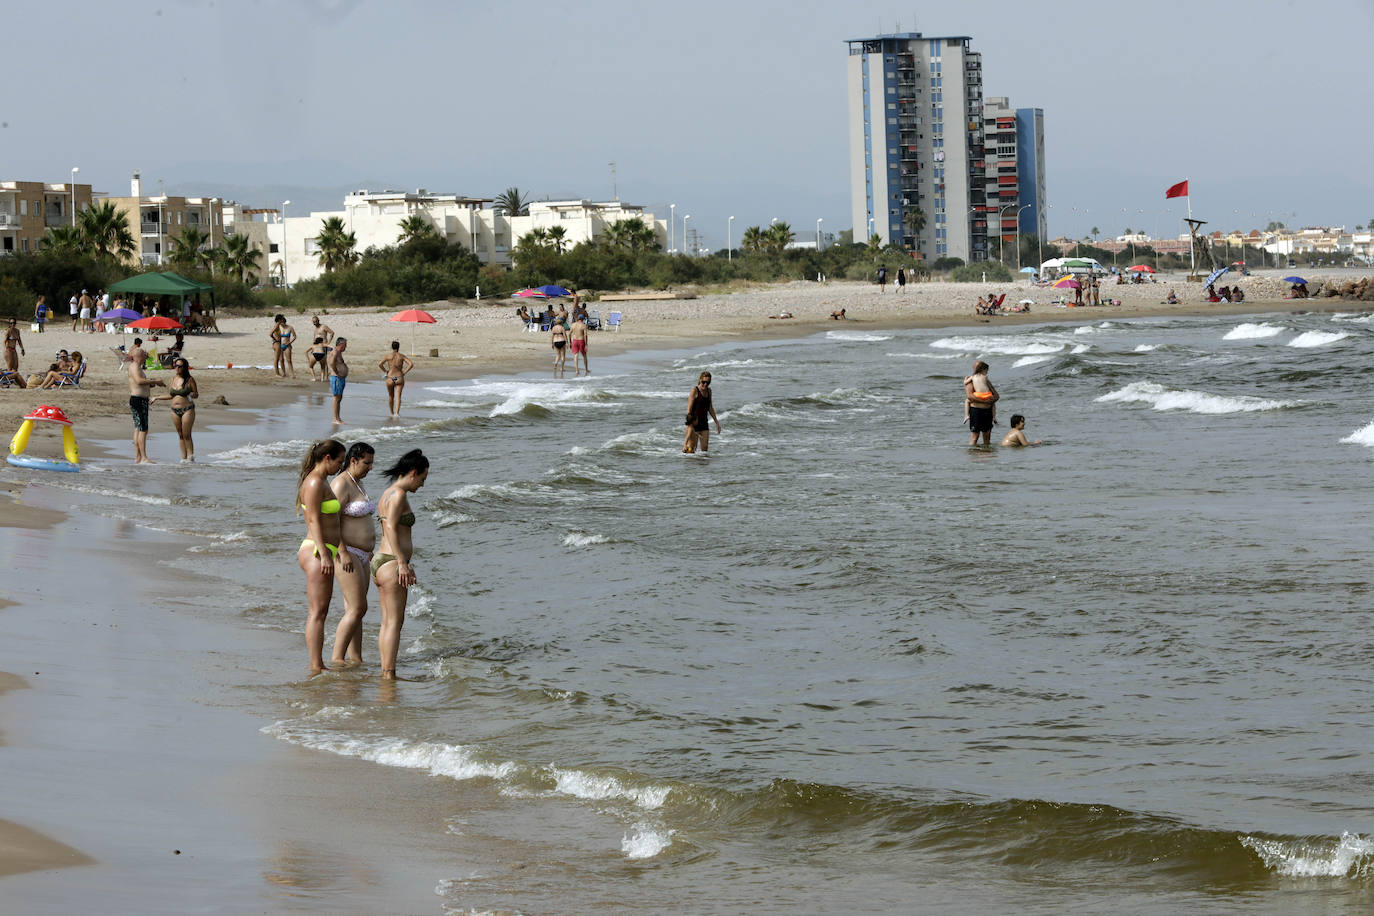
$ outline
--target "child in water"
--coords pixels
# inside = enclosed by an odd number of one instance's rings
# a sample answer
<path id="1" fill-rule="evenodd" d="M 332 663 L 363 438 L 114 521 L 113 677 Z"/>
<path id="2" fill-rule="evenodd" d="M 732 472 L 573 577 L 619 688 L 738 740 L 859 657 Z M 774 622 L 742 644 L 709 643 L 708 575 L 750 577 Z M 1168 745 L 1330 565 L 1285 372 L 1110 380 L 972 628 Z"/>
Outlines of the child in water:
<path id="1" fill-rule="evenodd" d="M 1012 427 L 1001 442 L 1001 446 L 1012 447 L 1023 447 L 1042 444 L 1042 440 L 1029 441 L 1024 433 L 1026 421 L 1024 416 L 1019 414 L 1013 414 L 1010 421 Z"/>

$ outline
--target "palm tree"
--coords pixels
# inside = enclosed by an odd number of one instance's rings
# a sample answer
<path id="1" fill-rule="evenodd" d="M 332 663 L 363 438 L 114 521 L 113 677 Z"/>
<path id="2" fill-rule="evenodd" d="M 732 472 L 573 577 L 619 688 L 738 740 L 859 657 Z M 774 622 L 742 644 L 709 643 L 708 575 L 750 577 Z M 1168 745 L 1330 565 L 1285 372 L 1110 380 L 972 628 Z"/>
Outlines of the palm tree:
<path id="1" fill-rule="evenodd" d="M 120 259 L 130 258 L 138 251 L 138 244 L 130 229 L 127 216 L 110 201 L 103 201 L 81 212 L 78 227 L 84 243 L 98 258 L 105 259 L 116 257 Z"/>
<path id="2" fill-rule="evenodd" d="M 528 216 L 528 197 L 521 192 L 518 188 L 512 185 L 494 199 L 494 209 L 502 211 L 509 216 Z"/>
<path id="3" fill-rule="evenodd" d="M 208 247 L 211 237 L 197 227 L 187 225 L 178 234 L 168 238 L 173 247 L 168 259 L 175 266 L 185 269 L 193 268 L 203 261 L 204 255 L 201 251 L 202 247 Z"/>
<path id="4" fill-rule="evenodd" d="M 341 217 L 330 217 L 323 220 L 321 230 L 316 240 L 319 264 L 328 273 L 354 262 L 358 256 L 355 251 L 356 237 L 354 233 L 348 232 Z"/>
<path id="5" fill-rule="evenodd" d="M 252 272 L 257 270 L 262 251 L 252 245 L 246 235 L 235 235 L 226 236 L 223 247 L 223 261 L 226 268 L 237 273 L 240 284 L 246 282 L 246 277 Z"/>
<path id="6" fill-rule="evenodd" d="M 910 208 L 904 209 L 902 219 L 904 225 L 913 237 L 917 237 L 924 228 L 928 218 L 920 208 Z"/>
<path id="7" fill-rule="evenodd" d="M 765 239 L 763 231 L 759 226 L 752 226 L 745 229 L 741 237 L 741 249 L 746 252 L 755 253 L 761 252 L 764 248 L 764 243 Z"/>
<path id="8" fill-rule="evenodd" d="M 46 250 L 62 250 L 78 252 L 84 250 L 85 246 L 83 237 L 78 228 L 67 226 L 56 226 L 48 229 L 42 240 L 42 247 Z"/>
<path id="9" fill-rule="evenodd" d="M 792 231 L 789 224 L 785 222 L 778 222 L 770 226 L 766 234 L 765 245 L 770 251 L 780 254 L 795 239 L 795 235 Z"/>
<path id="10" fill-rule="evenodd" d="M 566 235 L 566 229 L 561 226 L 552 226 L 545 232 L 549 243 L 558 254 L 562 254 L 567 244 Z"/>
<path id="11" fill-rule="evenodd" d="M 403 244 L 423 238 L 439 238 L 439 233 L 436 226 L 420 214 L 414 214 L 403 219 L 399 225 L 401 230 L 398 242 Z"/>

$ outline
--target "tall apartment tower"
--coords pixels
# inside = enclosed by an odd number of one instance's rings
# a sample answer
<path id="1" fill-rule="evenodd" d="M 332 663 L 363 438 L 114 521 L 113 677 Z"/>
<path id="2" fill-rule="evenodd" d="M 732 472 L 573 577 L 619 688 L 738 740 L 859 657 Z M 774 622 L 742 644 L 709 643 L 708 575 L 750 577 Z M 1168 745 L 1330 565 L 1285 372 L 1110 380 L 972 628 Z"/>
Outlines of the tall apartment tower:
<path id="1" fill-rule="evenodd" d="M 856 241 L 876 233 L 883 243 L 900 243 L 927 261 L 949 256 L 971 261 L 988 258 L 986 218 L 970 211 L 975 202 L 982 207 L 985 177 L 981 56 L 970 50 L 970 37 L 926 37 L 919 33 L 898 33 L 848 41 L 848 78 L 853 228 Z M 924 215 L 924 225 L 916 231 L 913 214 Z"/>
<path id="2" fill-rule="evenodd" d="M 1011 262 L 1016 259 L 1017 234 L 1034 234 L 1044 241 L 1045 212 L 1043 111 L 1039 109 L 1013 109 L 1006 97 L 989 97 L 984 104 L 985 168 L 985 198 L 974 205 L 982 204 L 989 227 L 989 256 Z"/>

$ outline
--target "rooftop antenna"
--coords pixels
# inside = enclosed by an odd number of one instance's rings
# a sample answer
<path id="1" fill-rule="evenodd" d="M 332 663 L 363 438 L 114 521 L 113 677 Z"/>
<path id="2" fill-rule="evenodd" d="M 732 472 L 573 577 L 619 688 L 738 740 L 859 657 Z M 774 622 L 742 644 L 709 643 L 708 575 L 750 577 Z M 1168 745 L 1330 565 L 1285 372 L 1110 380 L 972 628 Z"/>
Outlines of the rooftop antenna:
<path id="1" fill-rule="evenodd" d="M 616 177 L 616 165 L 615 161 L 611 161 L 609 164 L 613 187 L 613 193 L 612 200 L 619 201 Z"/>

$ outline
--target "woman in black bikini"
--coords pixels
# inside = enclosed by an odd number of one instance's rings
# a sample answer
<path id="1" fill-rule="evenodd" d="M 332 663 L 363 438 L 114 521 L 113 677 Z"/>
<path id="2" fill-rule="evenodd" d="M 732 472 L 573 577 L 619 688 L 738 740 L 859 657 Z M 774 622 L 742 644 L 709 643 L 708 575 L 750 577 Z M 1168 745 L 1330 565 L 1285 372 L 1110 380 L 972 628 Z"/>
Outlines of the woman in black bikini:
<path id="1" fill-rule="evenodd" d="M 196 407 L 194 399 L 198 397 L 198 386 L 191 374 L 188 362 L 179 356 L 173 363 L 173 378 L 166 395 L 155 397 L 153 401 L 169 400 L 175 428 L 178 434 L 182 460 L 188 462 L 194 462 L 194 445 L 192 437 Z"/>
<path id="2" fill-rule="evenodd" d="M 559 318 L 554 319 L 551 329 L 551 344 L 555 354 L 553 366 L 555 378 L 562 377 L 565 372 L 565 364 L 568 335 L 567 329 Z"/>
<path id="3" fill-rule="evenodd" d="M 371 582 L 369 566 L 376 543 L 376 530 L 372 519 L 378 504 L 369 498 L 361 482 L 373 467 L 375 453 L 371 444 L 359 442 L 349 446 L 344 470 L 333 479 L 331 488 L 341 505 L 341 530 L 342 550 L 352 556 L 352 569 L 336 575 L 344 600 L 344 613 L 337 627 L 331 663 L 332 668 L 362 665 L 362 620 L 367 610 L 367 593 Z"/>
<path id="4" fill-rule="evenodd" d="M 382 526 L 382 541 L 380 550 L 371 561 L 372 578 L 378 587 L 382 615 L 378 643 L 383 679 L 396 679 L 396 662 L 409 588 L 416 584 L 416 575 L 410 563 L 413 552 L 412 529 L 416 521 L 407 498 L 425 484 L 429 468 L 429 461 L 418 448 L 402 456 L 394 466 L 382 473 L 392 482 L 380 499 L 377 510 Z"/>

